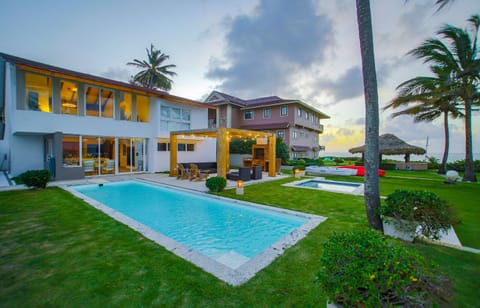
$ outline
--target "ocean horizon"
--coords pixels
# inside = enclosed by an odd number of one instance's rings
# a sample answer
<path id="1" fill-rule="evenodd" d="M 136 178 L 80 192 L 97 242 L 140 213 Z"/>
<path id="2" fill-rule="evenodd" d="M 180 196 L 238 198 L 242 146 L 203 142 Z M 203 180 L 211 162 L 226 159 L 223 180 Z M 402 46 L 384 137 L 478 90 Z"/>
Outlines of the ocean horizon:
<path id="1" fill-rule="evenodd" d="M 361 154 L 352 154 L 347 152 L 324 151 L 319 153 L 319 157 L 361 157 Z M 428 161 L 428 157 L 435 157 L 440 163 L 444 153 L 429 153 L 422 155 L 410 155 L 410 161 Z M 449 153 L 448 157 L 447 162 L 453 162 L 465 159 L 465 153 Z M 383 155 L 382 158 L 385 159 L 404 161 L 404 155 Z M 473 160 L 480 159 L 480 153 L 473 153 Z"/>

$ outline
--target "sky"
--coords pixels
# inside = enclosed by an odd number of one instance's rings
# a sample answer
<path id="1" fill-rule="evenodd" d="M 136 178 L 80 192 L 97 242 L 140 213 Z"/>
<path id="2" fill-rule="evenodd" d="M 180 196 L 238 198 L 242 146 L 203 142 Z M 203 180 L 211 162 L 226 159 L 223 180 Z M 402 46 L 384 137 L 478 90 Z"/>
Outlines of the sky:
<path id="1" fill-rule="evenodd" d="M 0 0 L 0 52 L 48 64 L 117 80 L 128 81 L 136 72 L 134 67 L 125 65 L 129 60 L 146 58 L 146 49 L 152 44 L 170 57 L 166 64 L 176 64 L 172 94 L 201 101 L 214 89 L 245 99 L 273 95 L 291 99 L 298 99 L 313 106 L 331 117 L 323 122 L 325 129 L 319 140 L 328 152 L 347 153 L 347 149 L 364 144 L 365 108 L 355 0 L 188 0 L 55 0 Z M 437 13 L 434 0 L 372 0 L 371 5 L 380 108 L 389 103 L 396 95 L 396 87 L 404 81 L 419 76 L 430 76 L 428 66 L 406 53 L 434 35 L 446 23 L 466 29 L 468 17 L 480 13 L 480 0 L 457 0 Z M 428 153 L 442 153 L 444 144 L 443 120 L 439 119 L 431 123 L 414 123 L 410 116 L 391 117 L 392 111 L 380 109 L 380 134 L 393 133 L 410 144 L 425 147 L 428 138 Z M 450 120 L 450 153 L 465 153 L 464 124 L 462 120 Z M 473 148 L 475 160 L 480 158 L 480 116 L 480 112 L 473 112 Z"/>

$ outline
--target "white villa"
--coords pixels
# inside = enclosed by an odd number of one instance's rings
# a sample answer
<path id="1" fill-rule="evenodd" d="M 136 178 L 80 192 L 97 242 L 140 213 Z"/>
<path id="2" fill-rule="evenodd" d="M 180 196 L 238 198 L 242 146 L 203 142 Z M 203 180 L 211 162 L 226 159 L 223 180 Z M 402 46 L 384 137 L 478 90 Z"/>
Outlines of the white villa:
<path id="1" fill-rule="evenodd" d="M 0 53 L 0 170 L 5 170 L 12 176 L 16 176 L 27 170 L 38 169 L 49 169 L 56 180 L 80 179 L 84 177 L 97 175 L 168 171 L 170 167 L 169 137 L 170 131 L 201 129 L 208 128 L 208 111 L 215 112 L 216 107 L 159 91 L 142 88 L 126 83 L 64 69 L 5 54 Z M 178 161 L 212 162 L 216 160 L 216 139 L 185 137 L 178 140 Z"/>

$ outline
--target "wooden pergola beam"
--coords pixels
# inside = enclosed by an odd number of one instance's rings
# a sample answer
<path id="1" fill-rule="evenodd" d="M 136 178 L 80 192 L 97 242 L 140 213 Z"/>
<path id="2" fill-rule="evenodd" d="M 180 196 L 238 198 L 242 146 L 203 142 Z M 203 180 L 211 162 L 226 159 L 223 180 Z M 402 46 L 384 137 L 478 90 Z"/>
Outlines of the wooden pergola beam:
<path id="1" fill-rule="evenodd" d="M 226 178 L 226 175 L 229 170 L 229 148 L 230 140 L 235 139 L 268 138 L 269 148 L 269 162 L 268 175 L 272 177 L 276 176 L 276 144 L 275 134 L 271 133 L 231 128 L 220 128 L 216 129 L 207 129 L 187 130 L 170 132 L 170 176 L 177 176 L 177 152 L 178 136 L 205 137 L 216 138 L 217 140 L 216 150 L 217 168 L 217 175 Z"/>

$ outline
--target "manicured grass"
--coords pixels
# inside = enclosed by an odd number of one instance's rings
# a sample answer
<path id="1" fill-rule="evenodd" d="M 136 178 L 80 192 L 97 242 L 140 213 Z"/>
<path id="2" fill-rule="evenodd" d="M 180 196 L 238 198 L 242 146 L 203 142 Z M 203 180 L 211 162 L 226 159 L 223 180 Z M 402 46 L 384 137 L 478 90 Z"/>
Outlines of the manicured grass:
<path id="1" fill-rule="evenodd" d="M 321 266 L 319 259 L 323 249 L 322 244 L 332 232 L 367 228 L 362 197 L 279 186 L 295 179 L 289 178 L 283 180 L 247 186 L 243 196 L 236 196 L 234 190 L 224 191 L 221 195 L 327 216 L 328 220 L 241 287 L 232 287 L 169 252 L 62 190 L 57 188 L 35 191 L 13 191 L 0 193 L 0 301 L 2 306 L 13 307 L 22 306 L 108 306 L 233 307 L 256 306 L 265 307 L 278 306 L 323 307 L 325 302 L 321 289 L 314 282 L 316 274 Z M 448 273 L 455 285 L 455 301 L 451 306 L 462 307 L 474 307 L 478 304 L 477 287 L 480 259 L 480 255 L 432 245 L 412 244 L 419 252 L 440 263 L 441 269 Z M 458 188 L 467 196 L 479 198 L 480 186 L 466 187 L 462 184 L 454 187 L 448 185 L 451 195 L 455 195 Z M 406 185 L 413 180 L 393 179 L 382 179 L 381 186 L 382 194 L 393 190 L 396 185 Z M 412 187 L 428 186 L 427 181 L 417 180 L 418 184 Z M 465 228 L 466 237 L 473 230 L 469 223 Z M 445 196 L 449 196 L 448 190 L 440 190 Z M 461 213 L 469 208 L 459 208 Z"/>

